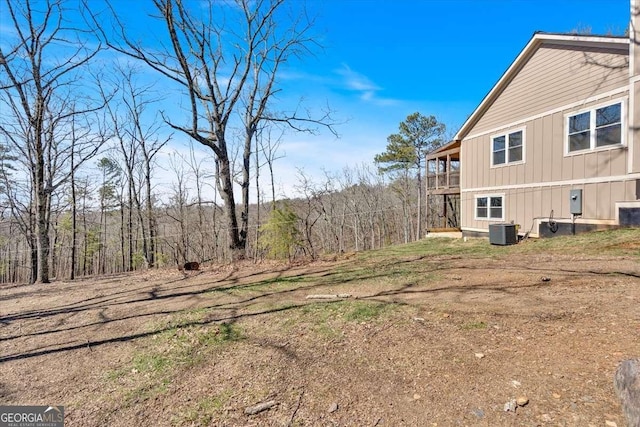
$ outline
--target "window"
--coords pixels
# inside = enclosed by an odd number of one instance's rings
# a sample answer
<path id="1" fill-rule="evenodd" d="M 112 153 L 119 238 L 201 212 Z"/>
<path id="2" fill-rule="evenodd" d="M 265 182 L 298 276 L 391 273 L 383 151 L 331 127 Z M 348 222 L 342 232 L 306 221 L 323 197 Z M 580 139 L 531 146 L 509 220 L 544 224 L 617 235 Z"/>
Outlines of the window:
<path id="1" fill-rule="evenodd" d="M 568 116 L 567 125 L 567 149 L 568 153 L 594 149 L 604 147 L 622 145 L 623 141 L 622 136 L 622 102 L 594 109 L 574 115 Z"/>
<path id="2" fill-rule="evenodd" d="M 524 133 L 522 129 L 511 133 L 492 137 L 492 166 L 496 166 L 523 161 L 523 155 Z"/>
<path id="3" fill-rule="evenodd" d="M 596 110 L 596 147 L 621 144 L 621 104 L 620 103 L 601 108 Z"/>
<path id="4" fill-rule="evenodd" d="M 476 219 L 499 220 L 504 220 L 503 209 L 503 203 L 504 195 L 492 195 L 490 196 L 476 196 Z"/>
<path id="5" fill-rule="evenodd" d="M 571 152 L 590 148 L 590 112 L 584 113 L 569 117 L 569 151 Z"/>

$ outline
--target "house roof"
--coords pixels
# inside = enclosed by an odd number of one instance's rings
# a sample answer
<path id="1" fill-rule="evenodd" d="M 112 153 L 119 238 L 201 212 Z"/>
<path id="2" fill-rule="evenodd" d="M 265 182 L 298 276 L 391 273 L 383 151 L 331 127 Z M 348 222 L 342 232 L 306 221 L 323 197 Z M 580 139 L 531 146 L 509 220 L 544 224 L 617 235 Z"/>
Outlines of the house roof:
<path id="1" fill-rule="evenodd" d="M 575 34 L 536 32 L 524 48 L 490 91 L 483 99 L 479 105 L 467 119 L 454 137 L 454 140 L 462 140 L 514 78 L 526 63 L 543 44 L 548 45 L 564 46 L 570 48 L 613 48 L 628 53 L 629 49 L 629 37 L 623 36 L 583 35 Z"/>
<path id="2" fill-rule="evenodd" d="M 447 153 L 459 153 L 460 145 L 460 141 L 454 139 L 446 144 L 428 153 L 426 159 L 429 160 L 438 158 L 444 155 L 445 157 Z"/>

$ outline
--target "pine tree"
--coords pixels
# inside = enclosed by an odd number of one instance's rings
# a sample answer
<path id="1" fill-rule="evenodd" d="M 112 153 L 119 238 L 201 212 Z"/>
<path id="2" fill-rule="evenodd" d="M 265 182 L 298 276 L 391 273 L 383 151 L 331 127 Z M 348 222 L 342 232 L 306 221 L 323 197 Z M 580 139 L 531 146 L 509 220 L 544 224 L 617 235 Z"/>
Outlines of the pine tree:
<path id="1" fill-rule="evenodd" d="M 408 116 L 399 126 L 399 133 L 390 135 L 387 139 L 388 143 L 386 151 L 375 156 L 374 161 L 378 165 L 380 173 L 391 173 L 400 174 L 399 178 L 403 184 L 402 188 L 406 190 L 408 186 L 411 170 L 415 170 L 417 181 L 417 197 L 418 211 L 416 227 L 416 238 L 420 238 L 422 227 L 422 168 L 427 154 L 437 148 L 443 145 L 446 128 L 444 124 L 439 122 L 434 116 L 424 116 L 417 112 Z M 408 191 L 402 191 L 405 211 L 405 241 L 409 241 Z"/>
<path id="2" fill-rule="evenodd" d="M 292 210 L 290 206 L 285 204 L 282 208 L 277 208 L 271 211 L 269 219 L 265 224 L 260 227 L 259 248 L 267 253 L 268 257 L 274 259 L 284 259 L 291 260 L 297 247 L 301 246 L 301 234 L 297 227 L 299 219 L 298 215 Z"/>
<path id="3" fill-rule="evenodd" d="M 7 146 L 0 142 L 0 197 L 4 196 L 8 197 L 7 190 L 7 184 L 9 181 L 12 171 L 15 171 L 15 168 L 13 164 L 17 159 L 15 156 L 11 155 L 10 151 Z"/>

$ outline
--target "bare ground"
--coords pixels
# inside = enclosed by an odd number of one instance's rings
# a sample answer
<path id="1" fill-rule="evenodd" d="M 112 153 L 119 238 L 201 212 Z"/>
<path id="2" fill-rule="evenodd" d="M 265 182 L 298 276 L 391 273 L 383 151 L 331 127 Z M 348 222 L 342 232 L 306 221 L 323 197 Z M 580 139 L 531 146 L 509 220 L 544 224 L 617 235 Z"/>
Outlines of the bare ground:
<path id="1" fill-rule="evenodd" d="M 640 355 L 640 230 L 616 243 L 588 253 L 579 248 L 549 248 L 530 241 L 511 248 L 493 248 L 485 242 L 473 242 L 473 252 L 440 242 L 448 255 L 421 254 L 424 242 L 400 252 L 382 252 L 298 266 L 244 264 L 236 268 L 210 266 L 188 275 L 169 269 L 44 285 L 4 285 L 0 287 L 0 403 L 7 404 L 65 405 L 67 426 L 185 426 L 189 425 L 254 426 L 625 426 L 612 385 L 613 371 L 622 359 Z M 308 300 L 306 295 L 348 293 L 353 297 L 343 300 Z M 521 396 L 529 401 L 514 412 L 504 410 L 505 403 Z M 245 408 L 272 401 L 272 408 L 247 416 Z"/>

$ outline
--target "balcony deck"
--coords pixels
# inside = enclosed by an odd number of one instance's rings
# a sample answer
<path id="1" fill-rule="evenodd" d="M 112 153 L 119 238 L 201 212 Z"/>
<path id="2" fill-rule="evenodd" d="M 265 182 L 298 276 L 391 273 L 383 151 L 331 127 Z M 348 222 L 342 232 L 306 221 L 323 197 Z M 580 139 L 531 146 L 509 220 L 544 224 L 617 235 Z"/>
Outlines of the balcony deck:
<path id="1" fill-rule="evenodd" d="M 438 174 L 429 174 L 427 177 L 427 190 L 428 194 L 455 194 L 460 193 L 460 171 L 451 171 Z"/>
<path id="2" fill-rule="evenodd" d="M 453 141 L 426 155 L 426 194 L 428 210 L 427 217 L 427 226 L 430 233 L 441 232 L 459 231 L 460 223 L 460 141 Z"/>
<path id="3" fill-rule="evenodd" d="M 444 194 L 460 194 L 460 141 L 454 141 L 433 152 L 427 156 L 427 195 Z"/>

